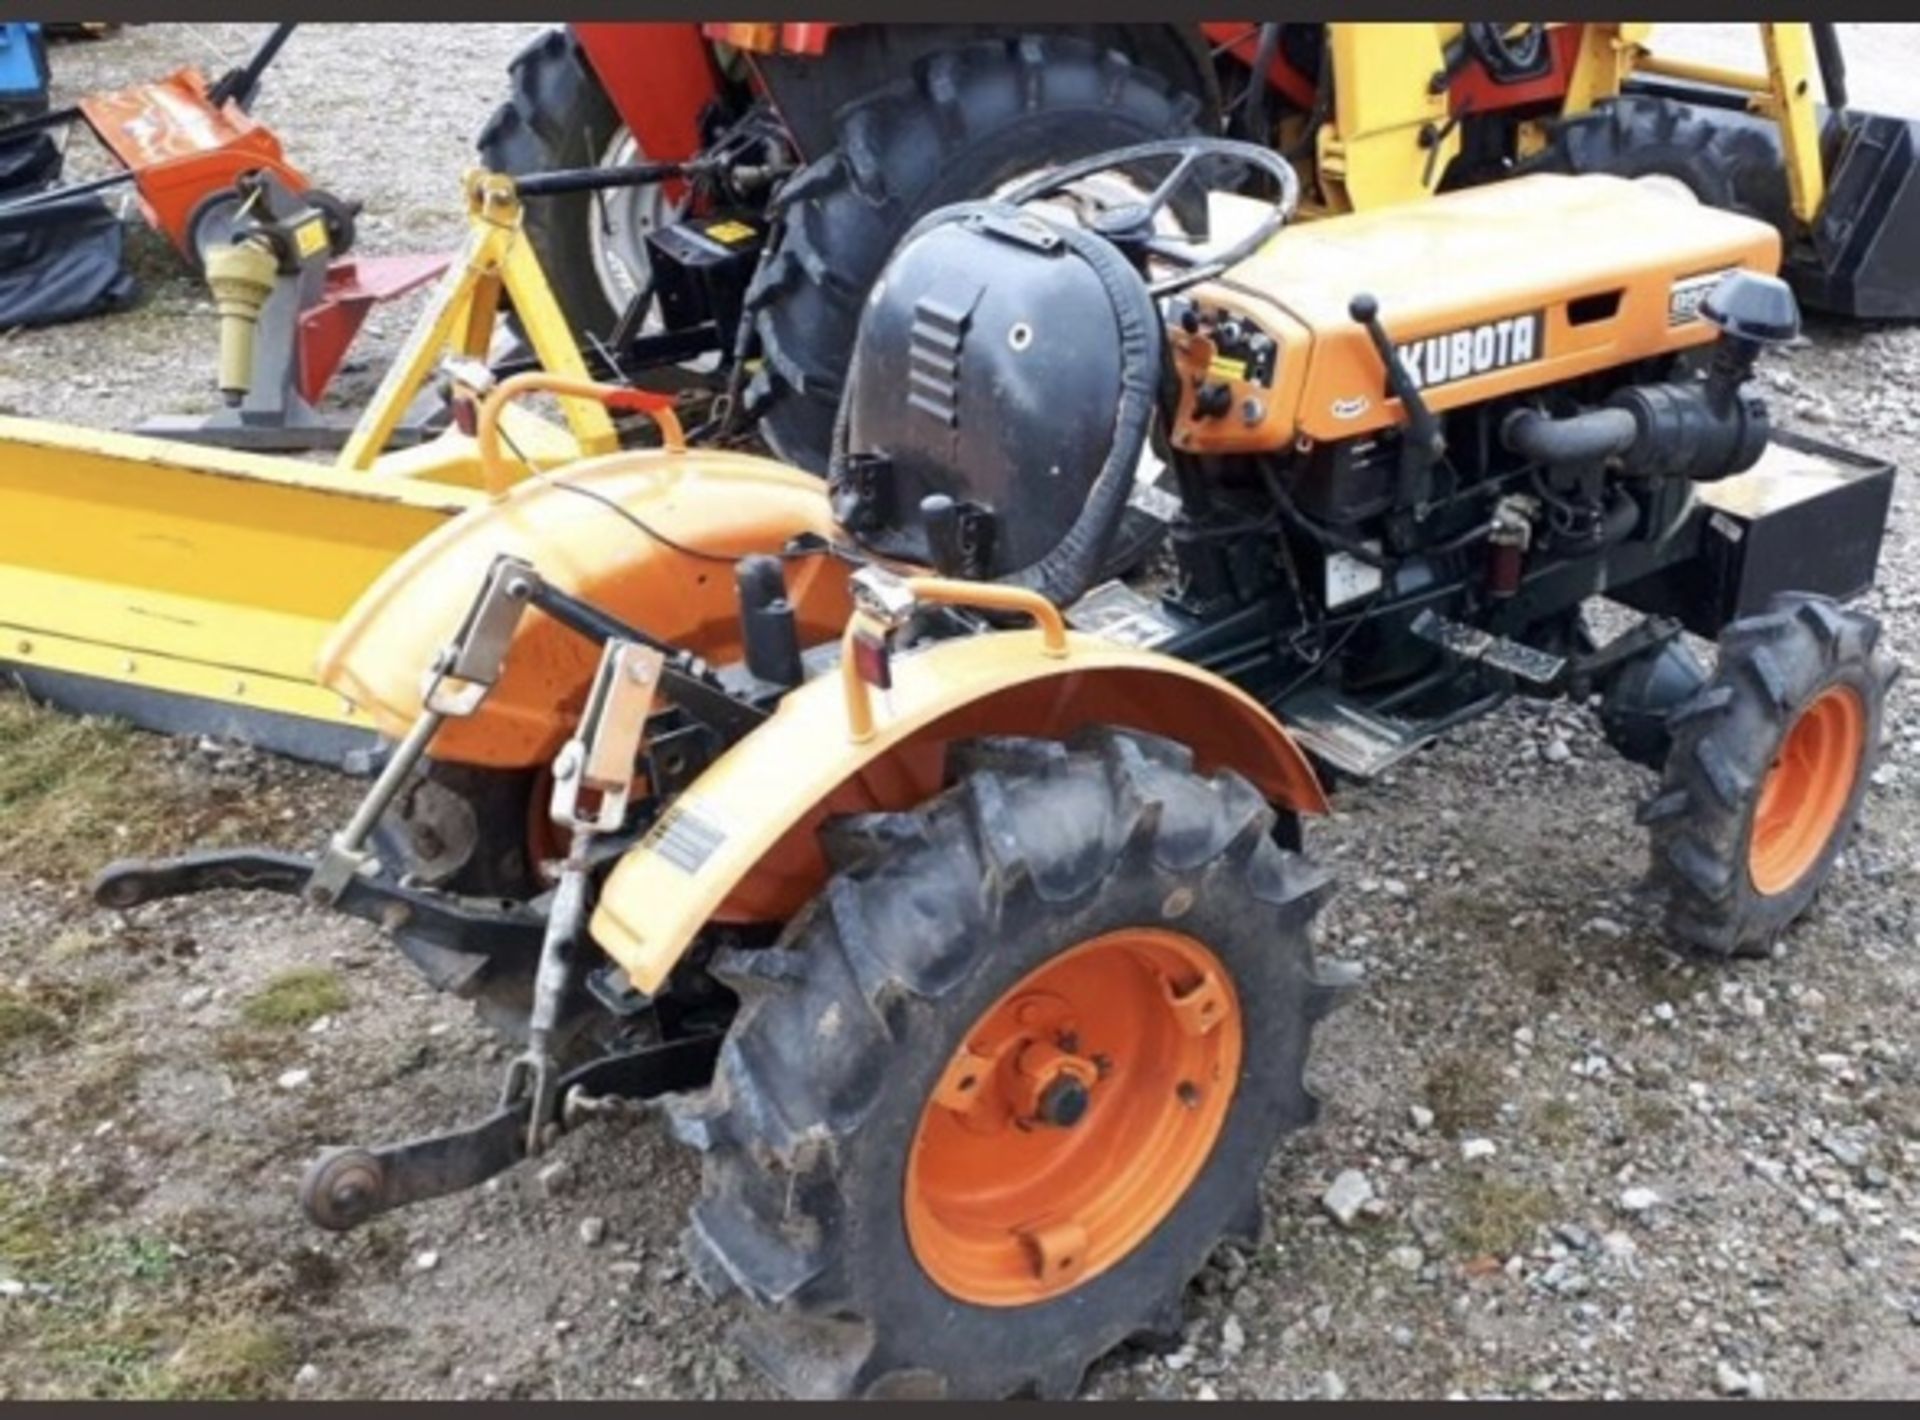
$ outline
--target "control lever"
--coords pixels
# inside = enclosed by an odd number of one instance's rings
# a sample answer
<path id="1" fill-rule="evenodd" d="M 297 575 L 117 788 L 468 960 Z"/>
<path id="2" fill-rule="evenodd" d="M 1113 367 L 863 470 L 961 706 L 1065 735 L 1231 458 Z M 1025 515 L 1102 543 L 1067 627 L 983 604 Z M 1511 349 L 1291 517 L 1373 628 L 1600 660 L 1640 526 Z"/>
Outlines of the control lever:
<path id="1" fill-rule="evenodd" d="M 986 574 L 991 559 L 994 531 L 993 518 L 976 504 L 956 501 L 947 494 L 933 493 L 921 498 L 920 511 L 927 538 L 930 560 L 941 576 L 966 580 L 978 579 Z"/>
<path id="2" fill-rule="evenodd" d="M 1390 392 L 1401 404 L 1407 416 L 1407 428 L 1401 443 L 1398 494 L 1401 505 L 1423 509 L 1430 491 L 1430 470 L 1445 454 L 1447 445 L 1438 421 L 1398 357 L 1397 351 L 1380 321 L 1378 301 L 1371 294 L 1360 293 L 1350 299 L 1349 316 L 1364 328 L 1384 367 Z"/>

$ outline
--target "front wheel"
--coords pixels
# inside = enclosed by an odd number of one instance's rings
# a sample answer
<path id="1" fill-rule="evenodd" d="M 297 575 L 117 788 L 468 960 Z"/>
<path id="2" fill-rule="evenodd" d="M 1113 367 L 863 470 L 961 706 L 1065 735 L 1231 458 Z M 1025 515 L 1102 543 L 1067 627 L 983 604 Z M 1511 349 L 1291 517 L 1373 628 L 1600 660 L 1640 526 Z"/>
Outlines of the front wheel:
<path id="1" fill-rule="evenodd" d="M 1869 615 L 1808 594 L 1778 596 L 1766 613 L 1733 622 L 1723 632 L 1718 666 L 1710 682 L 1675 711 L 1669 722 L 1673 738 L 1660 791 L 1640 812 L 1651 833 L 1653 880 L 1667 891 L 1670 930 L 1683 943 L 1720 956 L 1766 956 L 1775 938 L 1807 908 L 1829 876 L 1858 815 L 1881 744 L 1885 692 L 1897 669 L 1879 643 L 1880 624 Z"/>
<path id="2" fill-rule="evenodd" d="M 1132 1336 L 1176 1333 L 1183 1289 L 1224 1235 L 1250 1240 L 1258 1228 L 1260 1174 L 1279 1138 L 1315 1117 L 1302 1075 L 1312 1029 L 1335 990 L 1317 974 L 1308 932 L 1325 878 L 1274 841 L 1274 812 L 1237 774 L 1196 775 L 1183 748 L 1151 737 L 1100 730 L 1075 743 L 985 740 L 956 751 L 958 785 L 917 811 L 840 821 L 826 837 L 840 871 L 773 949 L 722 955 L 714 969 L 743 999 L 711 1087 L 676 1107 L 677 1132 L 704 1152 L 704 1187 L 688 1233 L 702 1280 L 742 1291 L 761 1309 L 745 1337 L 751 1356 L 788 1390 L 803 1396 L 1072 1394 L 1091 1361 Z"/>

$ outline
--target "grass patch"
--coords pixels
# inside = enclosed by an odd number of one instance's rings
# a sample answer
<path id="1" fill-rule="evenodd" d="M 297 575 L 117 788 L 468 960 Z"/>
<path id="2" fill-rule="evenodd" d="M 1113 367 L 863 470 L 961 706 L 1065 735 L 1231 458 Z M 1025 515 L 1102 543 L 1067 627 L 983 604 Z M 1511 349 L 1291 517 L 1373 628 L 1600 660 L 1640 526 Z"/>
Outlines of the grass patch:
<path id="1" fill-rule="evenodd" d="M 23 978 L 16 983 L 0 985 L 0 1060 L 32 1047 L 53 1044 L 65 1038 L 79 1021 L 100 1008 L 116 994 L 116 987 L 110 982 L 81 982 L 51 979 Z"/>
<path id="2" fill-rule="evenodd" d="M 1456 1251 L 1466 1257 L 1492 1256 L 1505 1259 L 1529 1245 L 1537 1228 L 1549 1222 L 1553 1212 L 1553 1197 L 1546 1189 L 1487 1175 L 1457 1175 L 1448 1204 L 1448 1238 Z"/>
<path id="3" fill-rule="evenodd" d="M 56 1015 L 31 1001 L 22 993 L 10 987 L 0 987 L 0 1058 L 4 1058 L 25 1047 L 57 1038 L 62 1032 L 62 1023 Z"/>
<path id="4" fill-rule="evenodd" d="M 62 1256 L 61 1231 L 70 1200 L 53 1191 L 31 1191 L 17 1183 L 0 1177 L 0 1270 L 15 1275 L 32 1275 L 52 1266 Z"/>
<path id="5" fill-rule="evenodd" d="M 117 721 L 66 717 L 41 708 L 18 694 L 0 694 L 0 861 L 22 874 L 71 877 L 87 874 L 116 852 L 144 853 L 169 840 L 168 826 L 179 810 L 158 766 L 141 754 L 136 731 Z"/>
<path id="6" fill-rule="evenodd" d="M 1490 1127 L 1496 1119 L 1503 1092 L 1502 1062 L 1493 1053 L 1483 1051 L 1454 1051 L 1435 1059 L 1427 1074 L 1423 1092 L 1428 1107 L 1434 1111 L 1436 1127 L 1452 1137 L 1469 1130 Z"/>
<path id="7" fill-rule="evenodd" d="M 55 1398 L 206 1400 L 284 1395 L 298 1359 L 293 1339 L 279 1320 L 263 1315 L 253 1278 L 217 1255 L 199 1249 L 183 1253 L 161 1234 L 101 1227 L 82 1192 L 0 1179 L 0 1273 L 29 1283 L 28 1295 L 5 1302 L 5 1344 L 0 1346 L 0 1392 Z"/>
<path id="8" fill-rule="evenodd" d="M 255 1398 L 272 1395 L 283 1390 L 295 1367 L 296 1355 L 291 1339 L 281 1326 L 247 1317 L 229 1316 L 214 1319 L 191 1330 L 179 1348 L 169 1357 L 148 1392 L 152 1398 L 201 1400 Z"/>
<path id="9" fill-rule="evenodd" d="M 1564 1148 L 1586 1137 L 1588 1132 L 1578 1105 L 1560 1096 L 1555 1096 L 1546 1100 L 1536 1112 L 1533 1133 L 1542 1142 L 1557 1148 Z"/>
<path id="10" fill-rule="evenodd" d="M 68 883 L 86 880 L 111 858 L 165 854 L 191 847 L 223 847 L 250 840 L 280 843 L 305 832 L 316 814 L 326 818 L 352 797 L 353 785 L 337 777 L 273 768 L 265 780 L 234 781 L 195 757 L 179 755 L 165 737 L 144 733 L 118 720 L 72 717 L 39 706 L 17 692 L 0 692 L 0 869 L 19 877 L 41 877 Z"/>
<path id="11" fill-rule="evenodd" d="M 337 973 L 327 968 L 300 968 L 280 974 L 242 1004 L 241 1015 L 247 1023 L 256 1027 L 272 1029 L 300 1028 L 345 1009 L 348 1003 L 347 992 Z"/>

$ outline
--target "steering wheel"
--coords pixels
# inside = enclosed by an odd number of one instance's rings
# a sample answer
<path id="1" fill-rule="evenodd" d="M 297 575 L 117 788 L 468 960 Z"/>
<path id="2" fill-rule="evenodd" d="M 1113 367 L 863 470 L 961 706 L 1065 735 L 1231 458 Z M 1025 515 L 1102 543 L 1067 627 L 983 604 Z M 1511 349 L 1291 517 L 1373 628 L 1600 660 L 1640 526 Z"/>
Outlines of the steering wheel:
<path id="1" fill-rule="evenodd" d="M 1000 195 L 998 200 L 1024 208 L 1069 194 L 1067 190 L 1098 175 L 1138 168 L 1156 162 L 1172 162 L 1172 168 L 1142 200 L 1101 206 L 1084 225 L 1126 254 L 1144 274 L 1150 260 L 1176 268 L 1170 275 L 1146 280 L 1150 293 L 1158 299 L 1208 280 L 1259 250 L 1292 216 L 1299 200 L 1299 180 L 1290 162 L 1270 148 L 1246 142 L 1204 137 L 1152 141 L 1102 153 L 1059 167 Z M 1253 229 L 1223 251 L 1209 251 L 1204 244 L 1206 233 L 1178 235 L 1157 230 L 1155 222 L 1185 185 L 1198 182 L 1202 194 L 1221 185 L 1211 177 L 1223 163 L 1264 173 L 1276 182 L 1280 193 Z"/>

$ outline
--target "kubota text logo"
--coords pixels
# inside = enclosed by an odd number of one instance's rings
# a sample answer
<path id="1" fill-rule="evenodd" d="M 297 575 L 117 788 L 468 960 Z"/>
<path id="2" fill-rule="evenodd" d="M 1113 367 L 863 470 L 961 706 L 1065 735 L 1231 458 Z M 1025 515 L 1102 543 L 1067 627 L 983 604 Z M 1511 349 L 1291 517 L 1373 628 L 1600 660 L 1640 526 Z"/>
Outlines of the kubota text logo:
<path id="1" fill-rule="evenodd" d="M 1468 328 L 1411 341 L 1397 347 L 1398 358 L 1416 388 L 1426 389 L 1529 362 L 1540 357 L 1544 327 L 1544 312 L 1535 312 L 1482 323 Z"/>

